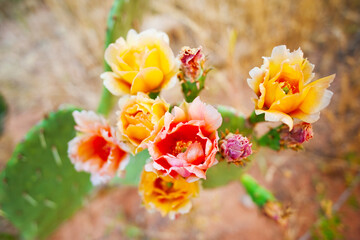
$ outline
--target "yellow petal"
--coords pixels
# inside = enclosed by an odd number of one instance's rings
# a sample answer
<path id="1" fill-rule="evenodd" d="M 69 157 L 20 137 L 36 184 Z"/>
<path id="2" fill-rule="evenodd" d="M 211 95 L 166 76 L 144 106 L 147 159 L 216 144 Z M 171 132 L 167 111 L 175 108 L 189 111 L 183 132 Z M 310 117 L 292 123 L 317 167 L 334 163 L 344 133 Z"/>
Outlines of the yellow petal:
<path id="1" fill-rule="evenodd" d="M 163 73 L 166 75 L 172 71 L 175 65 L 175 58 L 173 53 L 169 45 L 162 43 L 160 43 L 159 48 L 160 63 L 160 67 Z"/>
<path id="2" fill-rule="evenodd" d="M 268 110 L 255 110 L 255 113 L 258 115 L 264 113 L 265 113 L 265 120 L 268 121 L 273 121 L 275 122 L 280 121 L 287 125 L 288 125 L 290 130 L 293 128 L 293 120 L 289 115 L 278 111 Z"/>
<path id="3" fill-rule="evenodd" d="M 136 142 L 137 144 L 135 145 L 139 145 L 143 139 L 144 139 L 150 135 L 150 132 L 148 128 L 141 124 L 137 124 L 139 125 L 129 125 L 127 129 L 126 128 L 125 133 L 129 138 L 129 139 Z"/>
<path id="4" fill-rule="evenodd" d="M 123 80 L 130 84 L 132 84 L 135 78 L 138 73 L 137 71 L 130 71 L 126 72 L 122 72 L 121 75 L 120 75 Z"/>
<path id="5" fill-rule="evenodd" d="M 130 90 L 130 85 L 121 79 L 118 78 L 117 75 L 112 72 L 106 72 L 100 75 L 100 77 L 104 80 L 104 85 L 113 95 L 120 96 L 125 94 L 129 94 Z"/>
<path id="6" fill-rule="evenodd" d="M 260 110 L 261 109 L 263 108 L 265 103 L 265 99 L 267 95 L 267 92 L 265 86 L 264 88 L 264 83 L 262 83 L 259 85 L 260 95 L 260 96 L 257 102 L 257 106 Z"/>
<path id="7" fill-rule="evenodd" d="M 270 110 L 281 111 L 279 112 L 289 113 L 294 111 L 298 109 L 300 105 L 303 101 L 306 95 L 307 95 L 308 89 L 305 89 L 303 92 L 295 94 L 285 95 L 284 93 L 284 96 L 272 104 L 270 108 L 268 109 Z"/>
<path id="8" fill-rule="evenodd" d="M 259 86 L 264 80 L 266 76 L 267 74 L 268 76 L 268 71 L 263 70 L 257 67 L 256 67 L 251 70 L 250 69 L 249 75 L 252 77 L 246 80 L 250 88 L 254 90 L 255 94 L 259 96 L 260 95 L 260 91 Z"/>
<path id="9" fill-rule="evenodd" d="M 312 114 L 317 112 L 325 108 L 330 102 L 333 93 L 327 89 L 330 85 L 330 83 L 334 80 L 335 76 L 336 75 L 333 75 L 326 77 L 313 82 L 304 87 L 309 89 L 307 94 L 303 102 L 300 106 L 300 110 L 305 113 Z"/>
<path id="10" fill-rule="evenodd" d="M 301 110 L 297 110 L 289 114 L 292 116 L 290 117 L 296 118 L 308 123 L 312 123 L 317 121 L 320 117 L 320 112 L 319 112 L 312 114 L 307 114 L 301 111 Z"/>
<path id="11" fill-rule="evenodd" d="M 131 87 L 131 94 L 134 94 L 138 92 L 142 92 L 147 93 L 155 90 L 160 87 L 161 83 L 163 80 L 163 74 L 159 69 L 154 67 L 149 67 L 151 68 L 146 68 L 141 70 L 135 78 L 133 83 Z"/>
<path id="12" fill-rule="evenodd" d="M 160 62 L 159 53 L 158 49 L 154 48 L 155 49 L 152 49 L 148 52 L 147 53 L 145 57 L 144 55 L 145 60 L 143 66 L 142 66 L 143 68 L 154 67 L 158 67 L 160 66 Z"/>

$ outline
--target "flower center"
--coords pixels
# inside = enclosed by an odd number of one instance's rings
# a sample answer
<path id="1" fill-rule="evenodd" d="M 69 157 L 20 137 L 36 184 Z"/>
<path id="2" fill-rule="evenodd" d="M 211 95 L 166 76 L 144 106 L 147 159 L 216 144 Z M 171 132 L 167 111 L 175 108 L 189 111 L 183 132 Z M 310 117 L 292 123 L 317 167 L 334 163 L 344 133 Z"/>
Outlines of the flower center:
<path id="1" fill-rule="evenodd" d="M 111 149 L 111 145 L 104 139 L 101 137 L 97 137 L 93 142 L 93 148 L 95 152 L 95 153 L 102 161 L 106 162 L 110 153 Z"/>
<path id="2" fill-rule="evenodd" d="M 154 187 L 160 189 L 165 192 L 167 192 L 173 187 L 174 183 L 172 182 L 165 181 L 160 177 L 156 179 L 154 183 Z"/>
<path id="3" fill-rule="evenodd" d="M 298 81 L 290 78 L 286 76 L 281 76 L 275 81 L 278 82 L 281 88 L 284 92 L 286 94 L 292 94 L 299 93 Z"/>
<path id="4" fill-rule="evenodd" d="M 192 141 L 187 141 L 179 140 L 181 141 L 177 141 L 173 151 L 173 155 L 176 156 L 180 153 L 182 153 L 186 152 L 187 148 L 194 142 Z"/>

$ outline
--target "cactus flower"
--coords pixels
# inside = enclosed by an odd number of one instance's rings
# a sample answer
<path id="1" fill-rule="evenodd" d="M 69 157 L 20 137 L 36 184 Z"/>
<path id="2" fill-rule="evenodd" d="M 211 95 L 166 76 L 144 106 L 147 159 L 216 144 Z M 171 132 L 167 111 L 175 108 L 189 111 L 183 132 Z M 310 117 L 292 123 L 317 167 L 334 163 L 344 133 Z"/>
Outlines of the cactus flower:
<path id="1" fill-rule="evenodd" d="M 164 114 L 169 110 L 169 104 L 159 97 L 158 96 L 155 100 L 150 98 L 144 93 L 138 93 L 136 96 L 124 97 L 120 99 L 119 104 L 121 110 L 118 114 L 118 121 L 117 125 L 123 139 L 129 142 L 129 146 L 133 153 L 137 153 L 148 147 L 147 143 L 155 138 L 157 132 L 162 128 Z"/>
<path id="2" fill-rule="evenodd" d="M 76 170 L 88 172 L 91 174 L 91 180 L 94 185 L 102 184 L 107 182 L 117 174 L 120 174 L 125 168 L 129 160 L 129 155 L 120 145 L 116 138 L 114 129 L 109 126 L 103 117 L 100 116 L 91 111 L 74 111 L 73 114 L 76 124 L 75 128 L 79 134 L 75 138 L 70 141 L 68 145 L 68 154 L 71 161 L 74 165 Z"/>
<path id="3" fill-rule="evenodd" d="M 158 210 L 164 216 L 168 215 L 170 219 L 174 219 L 177 215 L 182 214 L 189 212 L 192 206 L 191 199 L 199 194 L 200 188 L 200 181 L 190 183 L 181 177 L 176 179 L 172 178 L 168 176 L 158 176 L 153 172 L 149 172 L 143 171 L 140 182 L 139 187 L 139 192 L 142 199 L 143 203 L 147 209 L 151 211 Z"/>
<path id="4" fill-rule="evenodd" d="M 197 97 L 193 102 L 189 104 L 185 102 L 179 107 L 174 107 L 172 113 L 166 112 L 164 119 L 164 125 L 153 141 L 148 144 L 149 152 L 153 160 L 152 164 L 154 169 L 160 174 L 164 175 L 168 175 L 175 178 L 179 176 L 186 178 L 188 182 L 196 181 L 201 178 L 206 179 L 206 170 L 217 163 L 215 156 L 218 151 L 218 134 L 216 130 L 220 127 L 222 120 L 220 113 L 213 107 L 204 103 Z"/>
<path id="5" fill-rule="evenodd" d="M 178 65 L 174 55 L 169 45 L 169 39 L 166 33 L 158 31 L 154 29 L 149 29 L 138 34 L 134 29 L 128 32 L 126 40 L 122 37 L 117 39 L 115 43 L 109 45 L 105 52 L 105 59 L 113 71 L 104 73 L 100 76 L 104 81 L 104 86 L 114 95 L 120 96 L 127 94 L 135 95 L 138 92 L 148 93 L 153 92 L 158 92 L 163 88 L 169 86 L 176 82 L 176 74 L 178 70 Z"/>
<path id="6" fill-rule="evenodd" d="M 260 68 L 256 67 L 252 69 L 249 73 L 251 77 L 248 81 L 249 86 L 253 89 L 257 96 L 255 100 L 255 113 L 260 114 L 264 113 L 266 121 L 280 121 L 288 125 L 291 131 L 293 127 L 293 119 L 296 118 L 308 123 L 313 123 L 319 119 L 319 115 L 321 110 L 329 105 L 333 93 L 327 89 L 334 79 L 335 75 L 333 75 L 313 81 L 314 75 L 313 71 L 314 65 L 304 58 L 301 49 L 291 52 L 283 45 L 274 48 L 270 57 L 264 57 L 264 63 Z"/>

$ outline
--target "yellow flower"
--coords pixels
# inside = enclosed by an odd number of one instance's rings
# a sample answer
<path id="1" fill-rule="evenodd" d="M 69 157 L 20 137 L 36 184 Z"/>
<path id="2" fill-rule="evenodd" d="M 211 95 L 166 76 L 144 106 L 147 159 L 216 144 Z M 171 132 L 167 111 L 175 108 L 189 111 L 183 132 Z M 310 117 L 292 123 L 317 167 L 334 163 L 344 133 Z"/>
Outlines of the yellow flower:
<path id="1" fill-rule="evenodd" d="M 162 99 L 158 97 L 155 100 L 148 97 L 146 94 L 139 92 L 137 95 L 128 97 L 121 98 L 119 102 L 120 109 L 117 126 L 123 138 L 130 143 L 130 150 L 135 154 L 148 147 L 146 145 L 149 141 L 153 140 L 159 130 L 160 130 L 164 123 L 164 116 L 169 108 L 169 104 Z"/>
<path id="2" fill-rule="evenodd" d="M 114 43 L 109 45 L 105 52 L 105 59 L 111 68 L 113 72 L 105 72 L 100 76 L 104 81 L 104 86 L 114 95 L 135 94 L 138 92 L 150 93 L 148 92 L 156 92 L 165 87 L 173 84 L 177 81 L 175 76 L 178 70 L 178 65 L 169 44 L 169 39 L 166 33 L 157 31 L 153 29 L 149 29 L 138 34 L 134 29 L 128 32 L 126 40 L 121 37 Z"/>
<path id="3" fill-rule="evenodd" d="M 174 179 L 169 176 L 157 176 L 156 173 L 143 171 L 139 187 L 139 191 L 143 201 L 143 203 L 148 210 L 158 210 L 164 216 L 168 215 L 170 219 L 174 219 L 177 214 L 184 214 L 190 211 L 191 207 L 192 207 L 191 198 L 197 196 L 200 190 L 200 183 L 199 181 L 188 183 L 185 179 L 181 178 Z"/>
<path id="4" fill-rule="evenodd" d="M 264 62 L 261 68 L 255 67 L 249 73 L 251 77 L 248 80 L 248 84 L 254 91 L 258 97 L 255 101 L 255 113 L 260 114 L 265 113 L 265 120 L 270 121 L 281 121 L 289 126 L 290 130 L 293 128 L 293 117 L 308 123 L 312 123 L 318 120 L 320 111 L 329 105 L 333 93 L 327 89 L 336 76 L 333 75 L 311 82 L 314 76 L 313 70 L 314 66 L 308 60 L 303 58 L 303 53 L 300 48 L 294 52 L 290 52 L 285 45 L 274 47 L 271 57 L 264 57 Z"/>

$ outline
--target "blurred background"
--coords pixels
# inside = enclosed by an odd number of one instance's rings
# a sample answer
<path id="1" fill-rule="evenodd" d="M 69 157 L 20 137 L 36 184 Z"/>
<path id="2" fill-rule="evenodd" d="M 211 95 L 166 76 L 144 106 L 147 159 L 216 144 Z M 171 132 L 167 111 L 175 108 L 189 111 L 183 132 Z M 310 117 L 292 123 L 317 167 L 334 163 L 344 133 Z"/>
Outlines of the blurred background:
<path id="1" fill-rule="evenodd" d="M 310 0 L 292 1 L 270 0 L 231 0 L 226 1 L 208 0 L 158 0 L 149 2 L 143 6 L 143 21 L 136 21 L 134 27 L 141 30 L 153 27 L 167 32 L 175 55 L 185 45 L 192 47 L 202 46 L 208 58 L 207 64 L 214 67 L 207 80 L 207 88 L 200 96 L 210 104 L 226 104 L 247 115 L 254 109 L 251 100 L 254 96 L 246 82 L 249 70 L 262 64 L 262 56 L 270 56 L 273 46 L 286 44 L 291 51 L 301 47 L 305 55 L 315 66 L 316 79 L 336 73 L 336 77 L 330 89 L 335 93 L 330 106 L 322 112 L 320 120 L 314 124 L 314 139 L 305 145 L 306 151 L 296 152 L 289 150 L 278 152 L 263 150 L 257 153 L 257 160 L 249 171 L 260 182 L 273 192 L 280 201 L 290 205 L 294 212 L 287 228 L 280 226 L 264 216 L 248 198 L 240 184 L 235 182 L 221 188 L 203 191 L 195 201 L 191 212 L 174 221 L 163 218 L 157 213 L 148 214 L 142 206 L 136 189 L 130 188 L 106 189 L 91 197 L 85 206 L 48 238 L 53 240 L 72 239 L 298 239 L 302 236 L 309 239 L 358 239 L 360 232 L 360 190 L 358 185 L 360 166 L 359 150 L 360 136 L 359 106 L 360 84 L 360 0 Z M 0 0 L 0 90 L 10 107 L 4 133 L 0 139 L 0 169 L 4 168 L 17 142 L 21 140 L 26 132 L 48 112 L 56 109 L 63 104 L 70 104 L 92 110 L 96 109 L 100 97 L 102 82 L 99 76 L 103 70 L 103 47 L 107 16 L 113 0 L 92 1 L 86 0 Z M 180 87 L 162 93 L 164 98 L 174 103 L 182 99 Z M 16 229 L 2 217 L 0 223 L 0 232 L 16 234 Z M 330 214 L 328 210 L 333 206 L 339 209 L 336 214 Z"/>

